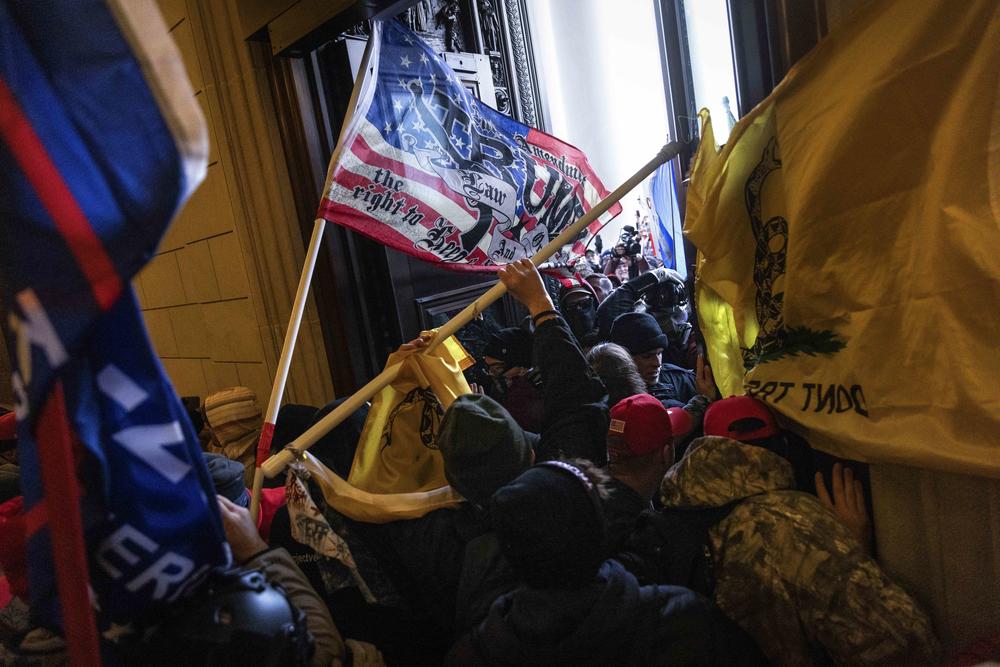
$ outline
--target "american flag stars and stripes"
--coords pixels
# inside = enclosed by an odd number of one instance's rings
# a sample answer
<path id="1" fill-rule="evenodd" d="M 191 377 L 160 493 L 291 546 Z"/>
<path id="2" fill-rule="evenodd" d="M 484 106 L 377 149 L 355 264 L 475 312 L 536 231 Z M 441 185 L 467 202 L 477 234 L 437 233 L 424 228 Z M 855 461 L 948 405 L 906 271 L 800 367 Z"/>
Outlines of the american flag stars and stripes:
<path id="1" fill-rule="evenodd" d="M 395 21 L 377 22 L 373 26 L 367 71 L 359 73 L 357 103 L 331 162 L 319 215 L 327 220 L 350 227 L 392 248 L 456 269 L 487 270 L 533 254 L 608 194 L 581 150 L 504 115 L 477 100 L 443 61 L 416 35 Z M 618 204 L 584 231 L 573 246 L 574 253 L 582 255 L 588 238 L 621 211 Z"/>

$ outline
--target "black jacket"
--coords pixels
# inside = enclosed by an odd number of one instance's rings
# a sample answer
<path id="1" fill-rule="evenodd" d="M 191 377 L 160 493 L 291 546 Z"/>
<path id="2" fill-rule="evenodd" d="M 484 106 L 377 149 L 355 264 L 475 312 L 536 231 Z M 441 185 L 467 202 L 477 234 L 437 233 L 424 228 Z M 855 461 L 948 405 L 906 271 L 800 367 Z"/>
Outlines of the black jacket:
<path id="1" fill-rule="evenodd" d="M 608 543 L 611 554 L 616 553 L 624 546 L 627 539 L 634 529 L 637 519 L 643 511 L 652 510 L 652 503 L 626 484 L 612 477 L 606 484 L 610 492 L 608 498 L 603 501 L 603 506 L 608 528 Z"/>
<path id="2" fill-rule="evenodd" d="M 615 319 L 620 315 L 634 311 L 637 303 L 645 290 L 659 283 L 657 277 L 651 273 L 643 273 L 643 274 L 626 282 L 610 293 L 606 299 L 598 306 L 597 313 L 598 328 L 600 340 L 610 340 L 610 330 Z"/>
<path id="3" fill-rule="evenodd" d="M 712 604 L 705 598 L 686 589 L 669 586 L 642 586 L 617 561 L 609 560 L 603 564 L 594 582 L 580 589 L 560 590 L 520 588 L 498 599 L 491 608 L 488 617 L 470 633 L 459 639 L 446 660 L 445 665 L 575 665 L 723 665 L 732 663 Z"/>
<path id="4" fill-rule="evenodd" d="M 587 459 L 602 467 L 607 464 L 606 437 L 609 424 L 606 388 L 589 366 L 568 326 L 560 316 L 543 322 L 535 331 L 533 352 L 536 367 L 540 369 L 543 382 L 544 410 L 540 442 L 536 448 L 537 461 L 559 458 L 574 457 Z"/>
<path id="5" fill-rule="evenodd" d="M 678 405 L 670 404 L 666 407 L 682 407 L 692 399 L 697 393 L 694 372 L 668 363 L 662 363 L 657 384 L 647 388 L 648 393 L 662 401 L 677 401 Z"/>

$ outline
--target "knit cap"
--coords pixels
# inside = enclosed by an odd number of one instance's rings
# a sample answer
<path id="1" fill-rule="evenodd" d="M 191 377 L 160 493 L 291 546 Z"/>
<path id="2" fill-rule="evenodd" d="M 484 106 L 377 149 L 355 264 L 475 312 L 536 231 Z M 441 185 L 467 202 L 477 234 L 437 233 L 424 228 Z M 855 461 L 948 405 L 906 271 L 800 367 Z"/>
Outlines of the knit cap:
<path id="1" fill-rule="evenodd" d="M 484 356 L 492 357 L 503 361 L 508 368 L 519 367 L 529 368 L 533 365 L 532 354 L 532 335 L 524 329 L 513 327 L 499 330 L 488 337 L 484 351 Z"/>
<path id="2" fill-rule="evenodd" d="M 669 341 L 654 317 L 645 313 L 630 312 L 621 315 L 613 321 L 610 331 L 610 341 L 625 348 L 633 355 L 643 354 L 657 348 L 666 349 Z"/>
<path id="3" fill-rule="evenodd" d="M 495 491 L 512 480 L 531 465 L 533 448 L 538 436 L 524 431 L 505 408 L 488 396 L 477 394 L 465 394 L 456 398 L 443 417 L 437 439 L 437 444 L 444 460 L 445 475 L 450 485 L 468 500 L 484 506 Z"/>
<path id="4" fill-rule="evenodd" d="M 493 525 L 505 557 L 514 571 L 524 583 L 535 588 L 562 589 L 581 587 L 594 579 L 600 565 L 606 559 L 607 527 L 601 502 L 591 481 L 576 467 L 560 461 L 549 461 L 532 467 L 495 493 L 490 503 Z"/>
<path id="5" fill-rule="evenodd" d="M 242 507 L 248 507 L 250 498 L 244 482 L 244 465 L 218 454 L 208 453 L 202 453 L 216 493 Z"/>
<path id="6" fill-rule="evenodd" d="M 248 387 L 232 387 L 207 396 L 205 400 L 205 417 L 213 437 L 212 449 L 216 453 L 220 453 L 231 459 L 241 462 L 246 468 L 245 481 L 252 484 L 253 470 L 256 448 L 263 422 L 262 412 L 257 402 L 256 394 Z"/>

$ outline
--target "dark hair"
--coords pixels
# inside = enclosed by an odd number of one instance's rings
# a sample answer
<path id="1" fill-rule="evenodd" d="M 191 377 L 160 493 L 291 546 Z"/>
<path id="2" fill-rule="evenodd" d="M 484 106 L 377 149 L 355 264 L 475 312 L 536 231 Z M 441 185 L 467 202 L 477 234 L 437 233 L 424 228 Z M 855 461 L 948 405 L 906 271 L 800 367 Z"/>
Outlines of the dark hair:
<path id="1" fill-rule="evenodd" d="M 814 474 L 816 470 L 812 456 L 812 450 L 808 443 L 799 439 L 793 439 L 784 433 L 772 436 L 744 441 L 748 444 L 766 449 L 786 460 L 790 465 L 793 472 L 796 490 L 814 493 L 815 487 Z M 759 421 L 753 418 L 736 421 Z"/>
<path id="2" fill-rule="evenodd" d="M 729 428 L 732 431 L 739 434 L 749 433 L 760 429 L 766 426 L 765 422 L 761 419 L 757 417 L 744 417 L 736 420 L 730 423 Z"/>
<path id="3" fill-rule="evenodd" d="M 606 501 L 611 495 L 610 481 L 611 477 L 607 471 L 599 467 L 589 460 L 581 458 L 565 458 L 560 460 L 577 468 L 585 475 L 592 484 L 597 495 L 602 501 Z"/>
<path id="4" fill-rule="evenodd" d="M 587 355 L 587 361 L 604 383 L 609 395 L 609 405 L 613 406 L 623 399 L 646 391 L 646 385 L 639 374 L 637 367 L 630 353 L 623 347 L 614 343 L 605 342 L 594 346 Z"/>

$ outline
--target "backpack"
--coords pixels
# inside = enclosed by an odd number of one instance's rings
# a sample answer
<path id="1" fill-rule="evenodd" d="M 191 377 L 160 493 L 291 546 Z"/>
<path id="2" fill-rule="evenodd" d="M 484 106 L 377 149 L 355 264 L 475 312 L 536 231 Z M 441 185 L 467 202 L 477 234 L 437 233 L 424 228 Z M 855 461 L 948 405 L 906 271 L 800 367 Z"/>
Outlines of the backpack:
<path id="1" fill-rule="evenodd" d="M 617 559 L 636 576 L 641 584 L 667 584 L 685 587 L 712 599 L 715 587 L 714 565 L 709 539 L 709 530 L 729 514 L 737 503 L 733 502 L 722 506 L 709 508 L 676 508 L 643 511 L 637 519 L 634 529 Z"/>

